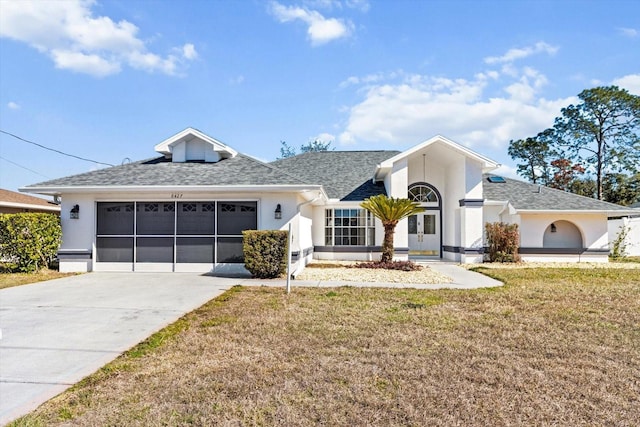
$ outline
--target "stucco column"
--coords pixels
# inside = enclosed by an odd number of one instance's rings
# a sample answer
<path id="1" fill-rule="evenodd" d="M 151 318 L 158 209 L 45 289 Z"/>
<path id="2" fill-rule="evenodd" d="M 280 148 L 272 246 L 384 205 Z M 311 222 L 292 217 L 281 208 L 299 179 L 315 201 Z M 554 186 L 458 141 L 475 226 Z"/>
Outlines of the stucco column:
<path id="1" fill-rule="evenodd" d="M 460 200 L 461 232 L 460 255 L 460 263 L 481 263 L 483 256 L 481 251 L 483 247 L 483 200 L 465 199 L 467 200 Z"/>

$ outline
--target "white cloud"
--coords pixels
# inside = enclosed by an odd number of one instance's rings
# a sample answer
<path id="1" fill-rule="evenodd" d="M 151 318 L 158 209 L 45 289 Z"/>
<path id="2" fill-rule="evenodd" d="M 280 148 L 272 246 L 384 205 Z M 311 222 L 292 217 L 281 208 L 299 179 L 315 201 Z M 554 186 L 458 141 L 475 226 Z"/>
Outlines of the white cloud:
<path id="1" fill-rule="evenodd" d="M 285 6 L 275 1 L 270 3 L 270 10 L 279 22 L 284 23 L 299 20 L 308 25 L 307 32 L 312 45 L 321 45 L 337 39 L 348 37 L 353 30 L 353 25 L 350 21 L 334 18 L 326 18 L 319 12 L 296 6 Z"/>
<path id="2" fill-rule="evenodd" d="M 7 107 L 12 110 L 19 110 L 21 107 L 18 103 L 11 101 L 7 103 Z"/>
<path id="3" fill-rule="evenodd" d="M 558 47 L 550 45 L 541 41 L 532 46 L 528 46 L 523 48 L 513 48 L 508 50 L 504 55 L 488 57 L 484 58 L 484 62 L 488 64 L 511 63 L 516 60 L 525 58 L 538 53 L 546 53 L 550 55 L 554 55 L 558 51 Z"/>
<path id="4" fill-rule="evenodd" d="M 182 48 L 183 57 L 188 60 L 192 60 L 197 58 L 198 54 L 196 50 L 194 45 L 190 43 L 186 43 Z"/>
<path id="5" fill-rule="evenodd" d="M 193 44 L 188 43 L 177 49 L 178 54 L 170 54 L 165 57 L 149 52 L 145 42 L 137 36 L 139 28 L 126 20 L 115 22 L 107 16 L 94 16 L 92 9 L 96 4 L 95 0 L 41 1 L 3 1 L 0 17 L 0 37 L 6 37 L 23 42 L 48 55 L 53 60 L 56 67 L 101 77 L 120 72 L 124 64 L 150 72 L 160 72 L 171 75 L 177 75 L 186 62 L 197 58 L 197 53 Z"/>
<path id="6" fill-rule="evenodd" d="M 510 140 L 533 135 L 553 125 L 554 118 L 559 115 L 561 108 L 576 100 L 572 98 L 548 100 L 539 96 L 540 91 L 547 81 L 546 77 L 535 69 L 527 67 L 519 70 L 515 79 L 507 75 L 488 73 L 480 73 L 470 80 L 416 75 L 406 76 L 403 82 L 394 84 L 379 83 L 368 88 L 362 101 L 349 109 L 347 121 L 337 141 L 343 145 L 367 143 L 415 144 L 438 133 L 470 146 L 483 146 L 487 148 L 505 147 Z M 502 89 L 505 96 L 490 97 L 487 92 L 495 93 L 495 85 Z"/>
<path id="7" fill-rule="evenodd" d="M 339 84 L 339 88 L 344 88 L 355 85 L 367 85 L 375 83 L 380 81 L 394 79 L 405 75 L 404 71 L 399 70 L 388 73 L 375 73 L 366 75 L 361 77 L 357 76 L 351 76 L 346 79 Z"/>
<path id="8" fill-rule="evenodd" d="M 370 4 L 368 0 L 347 0 L 343 1 L 339 0 L 304 0 L 303 2 L 307 8 L 316 9 L 332 10 L 336 9 L 340 10 L 345 9 L 353 9 L 358 10 L 362 12 L 367 12 L 370 8 Z"/>
<path id="9" fill-rule="evenodd" d="M 506 177 L 511 178 L 522 180 L 522 177 L 517 174 L 517 169 L 513 167 L 506 165 L 502 164 L 495 170 L 490 173 Z"/>
<path id="10" fill-rule="evenodd" d="M 630 74 L 632 75 L 627 75 L 613 80 L 612 83 L 615 85 L 628 90 L 632 94 L 640 96 L 640 74 Z"/>
<path id="11" fill-rule="evenodd" d="M 328 133 L 322 133 L 313 138 L 310 140 L 325 142 L 323 143 L 332 142 L 336 140 L 336 139 L 335 135 Z"/>
<path id="12" fill-rule="evenodd" d="M 619 27 L 621 28 L 616 29 L 623 35 L 630 38 L 635 38 L 640 36 L 640 31 L 636 29 L 632 28 Z"/>

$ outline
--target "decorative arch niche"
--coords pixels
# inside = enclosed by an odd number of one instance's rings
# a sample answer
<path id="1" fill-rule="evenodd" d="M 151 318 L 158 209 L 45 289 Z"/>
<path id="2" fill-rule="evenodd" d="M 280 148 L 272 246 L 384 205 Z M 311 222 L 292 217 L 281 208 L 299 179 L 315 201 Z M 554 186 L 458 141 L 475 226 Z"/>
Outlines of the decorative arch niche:
<path id="1" fill-rule="evenodd" d="M 584 248 L 582 234 L 576 225 L 571 222 L 564 220 L 559 220 L 548 225 L 544 233 L 543 240 L 543 248 Z"/>

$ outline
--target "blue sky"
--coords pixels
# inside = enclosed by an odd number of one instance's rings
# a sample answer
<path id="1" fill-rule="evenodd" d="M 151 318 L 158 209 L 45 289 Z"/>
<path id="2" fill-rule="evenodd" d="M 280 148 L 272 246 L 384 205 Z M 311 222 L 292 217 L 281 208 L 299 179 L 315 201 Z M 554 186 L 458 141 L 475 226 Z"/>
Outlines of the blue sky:
<path id="1" fill-rule="evenodd" d="M 406 149 L 440 133 L 503 164 L 502 173 L 512 177 L 514 165 L 507 153 L 508 140 L 529 137 L 552 125 L 561 108 L 575 101 L 580 90 L 614 83 L 640 96 L 640 1 L 375 1 L 371 0 L 227 1 L 52 1 L 0 0 L 0 129 L 57 150 L 111 164 L 154 157 L 153 146 L 190 125 L 244 153 L 268 161 L 278 157 L 281 139 L 296 147 L 316 138 L 332 141 L 337 150 Z M 0 133 L 0 187 L 12 190 L 42 181 L 92 170 L 101 166 L 56 154 Z"/>

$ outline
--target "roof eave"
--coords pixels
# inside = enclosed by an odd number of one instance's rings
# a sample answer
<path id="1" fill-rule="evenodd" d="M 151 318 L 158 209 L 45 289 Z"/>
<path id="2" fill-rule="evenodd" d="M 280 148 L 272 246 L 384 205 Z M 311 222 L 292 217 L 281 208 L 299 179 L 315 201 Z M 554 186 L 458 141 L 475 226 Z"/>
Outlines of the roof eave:
<path id="1" fill-rule="evenodd" d="M 126 193 L 147 193 L 151 191 L 184 192 L 196 192 L 201 191 L 230 193 L 235 192 L 302 192 L 312 190 L 319 190 L 323 196 L 328 200 L 326 193 L 321 185 L 295 184 L 297 185 L 226 185 L 222 186 L 210 185 L 187 185 L 157 186 L 151 185 L 121 186 L 72 186 L 38 187 L 23 187 L 19 189 L 22 192 L 47 195 L 78 194 L 85 193 L 111 193 L 115 192 Z"/>
<path id="2" fill-rule="evenodd" d="M 53 204 L 49 206 L 48 205 L 30 204 L 21 203 L 5 202 L 0 202 L 0 207 L 17 208 L 22 209 L 39 210 L 43 210 L 55 212 L 60 212 L 60 206 Z"/>
<path id="3" fill-rule="evenodd" d="M 634 212 L 633 210 L 627 210 L 623 209 L 619 210 L 585 209 L 516 209 L 518 214 L 546 214 L 550 213 L 577 214 L 606 214 L 607 216 L 614 217 L 629 216 L 638 215 L 638 212 Z"/>

